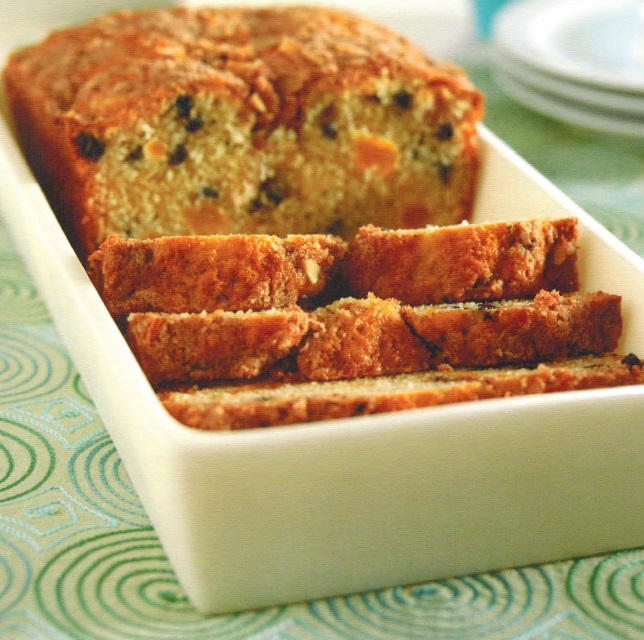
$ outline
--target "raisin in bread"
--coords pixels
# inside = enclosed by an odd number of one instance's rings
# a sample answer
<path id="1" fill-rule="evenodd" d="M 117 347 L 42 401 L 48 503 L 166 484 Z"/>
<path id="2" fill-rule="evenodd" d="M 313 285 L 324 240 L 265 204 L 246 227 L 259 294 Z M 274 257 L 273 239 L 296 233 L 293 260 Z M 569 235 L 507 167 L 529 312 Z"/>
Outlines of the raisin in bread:
<path id="1" fill-rule="evenodd" d="M 381 25 L 340 10 L 296 6 L 255 8 L 175 8 L 117 12 L 53 33 L 43 41 L 11 54 L 3 76 L 22 147 L 46 192 L 83 255 L 93 252 L 111 233 L 136 238 L 166 235 L 201 235 L 217 233 L 334 233 L 349 238 L 361 224 L 372 223 L 393 228 L 457 222 L 470 216 L 478 164 L 476 125 L 482 115 L 482 97 L 461 70 L 449 63 L 434 60 L 411 42 Z"/>
<path id="2" fill-rule="evenodd" d="M 207 430 L 228 430 L 275 426 L 396 411 L 451 403 L 521 395 L 638 384 L 644 384 L 642 362 L 635 356 L 604 355 L 541 364 L 534 368 L 476 369 L 453 369 L 444 365 L 440 371 L 413 373 L 340 381 L 277 383 L 271 381 L 222 385 L 195 389 L 159 391 L 159 399 L 171 415 L 187 426 Z"/>
<path id="3" fill-rule="evenodd" d="M 562 293 L 574 292 L 580 286 L 577 265 L 577 220 L 573 218 L 553 219 L 540 218 L 531 220 L 452 225 L 413 230 L 387 230 L 368 225 L 362 228 L 349 244 L 343 274 L 349 296 L 364 297 L 370 292 L 382 298 L 395 297 L 405 304 L 418 305 L 454 302 L 533 297 L 542 289 L 555 289 Z"/>
<path id="4" fill-rule="evenodd" d="M 151 239 L 125 239 L 115 235 L 109 237 L 89 259 L 89 273 L 111 314 L 120 315 L 134 312 L 157 311 L 175 313 L 223 310 L 262 310 L 286 306 L 321 295 L 327 287 L 333 287 L 334 278 L 346 249 L 345 243 L 338 237 L 321 235 L 291 235 L 284 238 L 266 235 L 247 235 L 232 234 L 205 236 L 170 236 Z"/>

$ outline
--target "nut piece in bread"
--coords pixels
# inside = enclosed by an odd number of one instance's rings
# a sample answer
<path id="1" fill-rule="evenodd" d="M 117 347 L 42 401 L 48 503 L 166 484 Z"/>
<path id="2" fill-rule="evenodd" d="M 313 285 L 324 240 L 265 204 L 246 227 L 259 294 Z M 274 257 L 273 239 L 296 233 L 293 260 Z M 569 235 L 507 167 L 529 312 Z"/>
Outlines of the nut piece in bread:
<path id="1" fill-rule="evenodd" d="M 265 235 L 172 236 L 150 239 L 126 239 L 116 236 L 109 237 L 89 258 L 89 273 L 111 314 L 120 315 L 135 312 L 158 311 L 176 313 L 222 310 L 263 310 L 290 305 L 321 294 L 332 282 L 346 249 L 345 243 L 338 237 L 322 235 L 293 235 L 283 238 Z"/>
<path id="2" fill-rule="evenodd" d="M 209 313 L 191 314 L 137 313 L 129 315 L 127 325 L 128 343 L 151 384 L 198 381 L 217 379 L 254 378 L 265 372 L 298 347 L 311 326 L 311 316 L 296 306 L 286 308 L 255 312 L 214 311 Z"/>
<path id="3" fill-rule="evenodd" d="M 553 219 L 540 218 L 531 220 L 454 225 L 413 230 L 385 230 L 369 225 L 361 228 L 349 245 L 343 273 L 349 295 L 362 298 L 371 292 L 382 298 L 395 297 L 405 304 L 419 305 L 455 302 L 533 297 L 542 289 L 553 289 L 565 294 L 579 288 L 577 265 L 577 220 L 573 218 Z"/>
<path id="4" fill-rule="evenodd" d="M 22 146 L 38 178 L 82 255 L 88 255 L 112 233 L 135 238 L 226 233 L 333 233 L 349 238 L 361 224 L 372 223 L 394 228 L 454 223 L 470 216 L 478 167 L 477 126 L 482 114 L 482 97 L 459 67 L 430 58 L 422 49 L 385 27 L 345 11 L 315 7 L 278 6 L 274 7 L 179 7 L 118 12 L 52 33 L 43 41 L 11 54 L 4 71 L 8 99 Z"/>
<path id="5" fill-rule="evenodd" d="M 541 364 L 535 368 L 475 369 L 452 369 L 369 378 L 336 381 L 287 383 L 278 385 L 269 382 L 214 386 L 200 389 L 164 391 L 159 393 L 160 400 L 171 415 L 187 426 L 207 430 L 229 430 L 284 425 L 418 408 L 450 403 L 521 395 L 586 389 L 644 383 L 643 363 L 635 356 L 604 355 Z"/>

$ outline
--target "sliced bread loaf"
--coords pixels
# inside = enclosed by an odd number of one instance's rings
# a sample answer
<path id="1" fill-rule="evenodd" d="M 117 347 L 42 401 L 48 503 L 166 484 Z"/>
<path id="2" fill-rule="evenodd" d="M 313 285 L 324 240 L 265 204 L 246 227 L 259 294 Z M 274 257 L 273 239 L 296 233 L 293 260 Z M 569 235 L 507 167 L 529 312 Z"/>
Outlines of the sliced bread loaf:
<path id="1" fill-rule="evenodd" d="M 187 426 L 207 430 L 227 430 L 284 425 L 380 413 L 467 401 L 532 394 L 637 384 L 644 383 L 643 363 L 635 356 L 606 355 L 601 357 L 594 356 L 539 365 L 535 368 L 475 369 L 453 369 L 445 366 L 436 371 L 340 381 L 279 383 L 269 381 L 160 392 L 158 397 L 170 414 Z"/>
<path id="2" fill-rule="evenodd" d="M 372 295 L 365 299 L 344 298 L 308 313 L 294 306 L 282 310 L 169 314 L 153 312 L 129 314 L 127 326 L 128 341 L 152 384 L 219 379 L 252 378 L 279 364 L 283 371 L 297 371 L 304 378 L 311 380 L 329 380 L 386 375 L 431 369 L 441 364 L 472 367 L 530 363 L 614 351 L 618 345 L 622 327 L 621 297 L 600 292 L 570 294 L 542 291 L 534 299 L 479 303 L 473 302 L 419 307 L 403 306 L 394 299 L 383 300 Z"/>
<path id="3" fill-rule="evenodd" d="M 51 33 L 43 42 L 17 50 L 8 59 L 4 74 L 9 105 L 23 149 L 40 182 L 83 256 L 89 254 L 112 233 L 135 238 L 220 233 L 336 233 L 350 237 L 361 223 L 370 222 L 394 227 L 457 222 L 471 215 L 478 165 L 478 124 L 482 115 L 482 96 L 455 64 L 434 60 L 407 39 L 385 27 L 346 11 L 310 6 L 247 7 L 176 7 L 117 12 Z"/>

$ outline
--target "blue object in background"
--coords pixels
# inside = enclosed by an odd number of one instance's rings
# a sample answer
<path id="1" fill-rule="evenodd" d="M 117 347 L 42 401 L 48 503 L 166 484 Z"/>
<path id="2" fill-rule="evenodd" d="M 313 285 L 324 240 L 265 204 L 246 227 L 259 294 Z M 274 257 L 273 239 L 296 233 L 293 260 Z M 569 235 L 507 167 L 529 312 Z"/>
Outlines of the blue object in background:
<path id="1" fill-rule="evenodd" d="M 503 6 L 508 4 L 513 0 L 473 0 L 474 15 L 477 33 L 483 40 L 488 40 L 492 33 L 494 19 L 496 15 Z"/>

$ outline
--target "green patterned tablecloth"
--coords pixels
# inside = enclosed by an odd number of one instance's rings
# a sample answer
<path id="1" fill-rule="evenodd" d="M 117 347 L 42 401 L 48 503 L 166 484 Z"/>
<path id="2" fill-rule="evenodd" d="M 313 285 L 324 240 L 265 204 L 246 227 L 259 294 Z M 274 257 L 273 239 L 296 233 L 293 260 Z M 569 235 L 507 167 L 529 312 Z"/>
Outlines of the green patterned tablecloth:
<path id="1" fill-rule="evenodd" d="M 235 615 L 205 618 L 196 613 L 182 592 L 109 437 L 4 226 L 0 222 L 0 639 L 178 639 L 329 640 L 342 638 L 396 640 L 425 638 L 579 640 L 644 638 L 644 550 L 627 550 L 604 556 L 446 580 Z M 470 67 L 471 75 L 488 96 L 487 125 L 638 253 L 644 254 L 644 145 L 575 131 L 524 110 L 500 94 L 484 65 Z"/>

